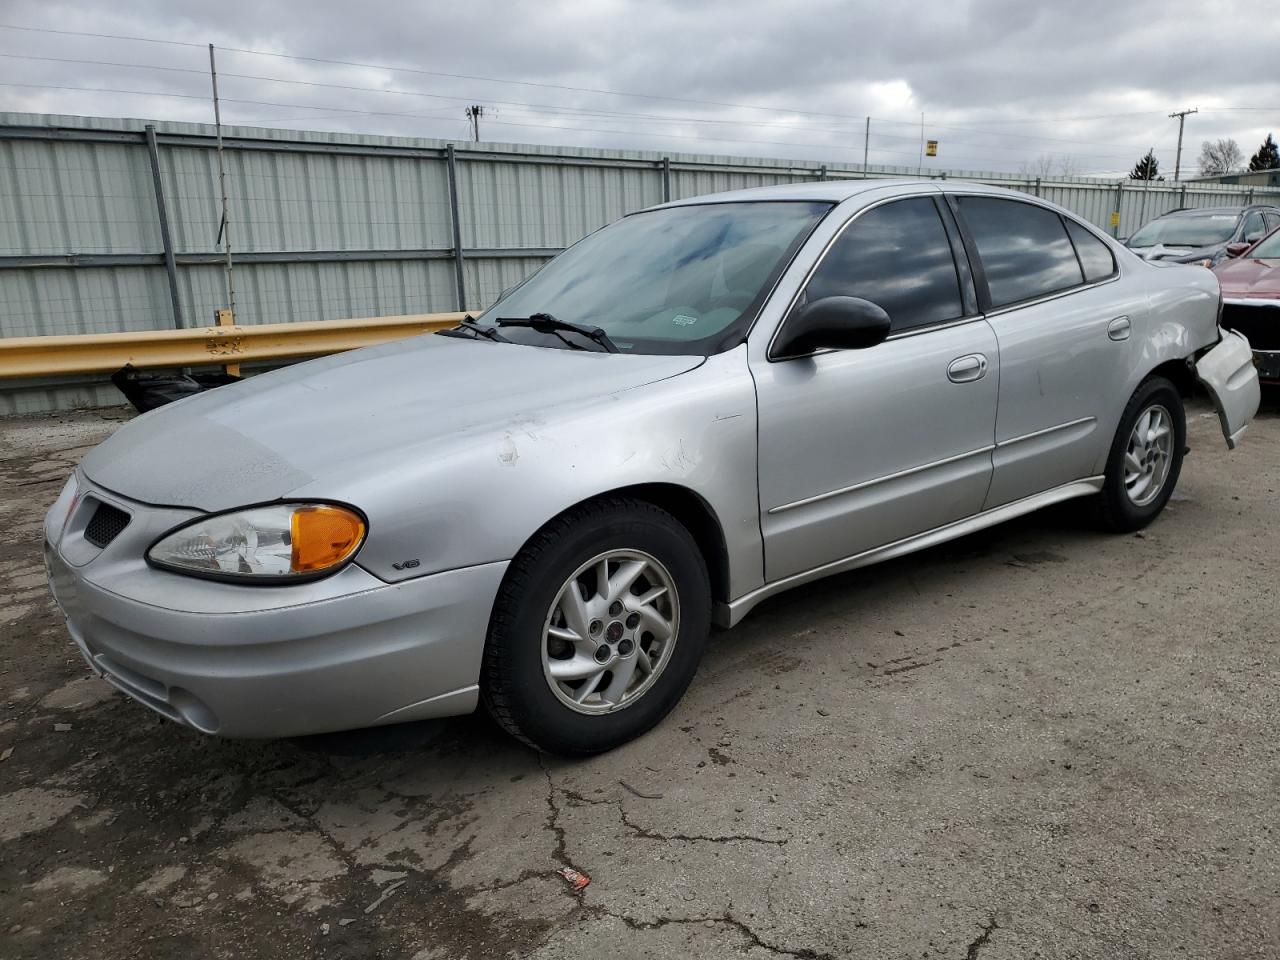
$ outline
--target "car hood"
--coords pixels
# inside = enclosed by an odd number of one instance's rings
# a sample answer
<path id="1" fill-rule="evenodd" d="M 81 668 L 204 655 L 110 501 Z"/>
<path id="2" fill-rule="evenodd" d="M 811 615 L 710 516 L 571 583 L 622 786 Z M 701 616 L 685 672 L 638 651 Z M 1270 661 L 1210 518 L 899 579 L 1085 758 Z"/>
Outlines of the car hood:
<path id="1" fill-rule="evenodd" d="M 1185 260 L 1189 261 L 1199 259 L 1210 258 L 1222 250 L 1222 244 L 1192 248 L 1184 246 L 1167 246 L 1158 244 L 1153 246 L 1143 247 L 1128 247 L 1131 251 L 1145 260 L 1152 261 L 1162 261 L 1166 260 L 1177 262 Z"/>
<path id="2" fill-rule="evenodd" d="M 702 357 L 614 354 L 546 348 L 427 335 L 299 364 L 178 401 L 134 419 L 83 458 L 81 469 L 92 482 L 138 502 L 215 511 L 278 499 L 303 486 L 339 473 L 348 476 L 363 465 L 412 448 L 418 452 L 486 439 L 494 431 L 524 427 L 558 407 L 581 409 L 582 404 L 689 371 L 704 362 Z"/>
<path id="3" fill-rule="evenodd" d="M 1214 272 L 1218 278 L 1225 298 L 1280 298 L 1280 259 L 1253 259 L 1240 258 L 1227 261 L 1215 267 Z"/>

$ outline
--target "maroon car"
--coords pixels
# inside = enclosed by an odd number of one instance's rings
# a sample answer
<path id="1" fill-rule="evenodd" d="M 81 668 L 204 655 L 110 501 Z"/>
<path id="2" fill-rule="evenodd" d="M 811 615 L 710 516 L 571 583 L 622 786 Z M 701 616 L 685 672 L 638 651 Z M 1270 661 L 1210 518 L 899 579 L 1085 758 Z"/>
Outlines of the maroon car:
<path id="1" fill-rule="evenodd" d="M 1280 229 L 1276 229 L 1250 246 L 1231 244 L 1226 249 L 1233 256 L 1213 268 L 1220 282 L 1224 302 L 1221 326 L 1238 331 L 1246 337 L 1253 349 L 1260 381 L 1280 385 Z"/>

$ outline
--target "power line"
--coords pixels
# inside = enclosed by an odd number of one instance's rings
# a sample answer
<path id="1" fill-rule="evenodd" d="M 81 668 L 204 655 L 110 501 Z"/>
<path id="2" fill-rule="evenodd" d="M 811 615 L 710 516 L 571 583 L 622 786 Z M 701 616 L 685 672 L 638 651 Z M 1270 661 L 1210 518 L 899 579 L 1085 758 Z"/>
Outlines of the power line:
<path id="1" fill-rule="evenodd" d="M 520 101 L 489 100 L 494 104 L 525 108 L 535 114 L 542 110 L 557 115 L 609 118 L 615 117 L 649 122 L 711 124 L 726 126 L 796 128 L 795 124 L 750 120 L 639 114 L 626 111 L 601 111 L 531 103 Z M 459 97 L 413 90 L 361 86 L 258 75 L 241 74 L 222 71 L 220 77 L 330 89 L 438 99 L 468 104 L 468 110 L 475 109 L 474 97 Z M 70 63 L 128 69 L 146 69 L 166 72 L 204 75 L 205 70 L 144 63 L 128 63 L 82 58 L 50 57 L 0 52 L 0 57 L 43 62 Z M 1113 146 L 1097 141 L 1088 141 L 1022 134 L 994 133 L 954 124 L 930 123 L 930 128 L 980 133 L 989 136 L 1088 146 Z M 878 117 L 871 117 L 875 122 L 916 127 L 918 121 L 901 121 Z M 427 116 L 422 114 L 363 111 L 371 115 L 417 117 Z M 876 137 L 916 142 L 917 136 L 901 136 L 880 132 Z M 995 146 L 986 149 L 1000 152 L 1023 152 L 1017 149 Z M 1119 157 L 1121 154 L 1083 154 L 1089 157 Z M 827 126 L 826 132 L 839 133 L 847 131 L 832 130 Z M 475 127 L 467 113 L 475 139 Z M 961 141 L 961 145 L 979 146 Z"/>
<path id="2" fill-rule="evenodd" d="M 489 122 L 512 126 L 573 130 L 577 131 L 700 141 L 786 146 L 816 149 L 849 149 L 846 145 L 699 136 L 664 133 L 606 130 L 588 127 L 516 123 L 493 120 Z M 66 85 L 40 84 L 0 81 L 0 86 L 94 93 L 110 93 L 205 101 L 207 97 L 200 95 L 100 87 L 81 87 Z M 358 115 L 416 118 L 422 114 L 363 110 L 326 105 L 313 105 L 238 98 L 220 97 L 221 102 L 274 107 L 283 107 Z M 879 152 L 895 152 L 883 150 Z"/>
<path id="3" fill-rule="evenodd" d="M 616 96 L 774 112 L 798 115 L 831 118 L 860 123 L 864 121 L 865 116 L 802 110 L 794 108 L 680 97 L 543 82 L 452 73 L 386 64 L 296 55 L 220 45 L 218 49 L 239 54 L 322 64 L 407 73 L 453 79 L 460 79 Z M 112 40 L 144 42 L 156 44 L 203 48 L 203 44 L 150 37 L 141 37 L 54 29 L 0 23 L 0 29 Z M 1087 116 L 1017 118 L 983 121 L 965 121 L 969 123 L 993 124 L 1048 123 L 1154 115 L 1160 111 L 1152 110 Z M 1275 110 L 1275 107 L 1221 107 L 1213 109 L 1246 110 Z"/>

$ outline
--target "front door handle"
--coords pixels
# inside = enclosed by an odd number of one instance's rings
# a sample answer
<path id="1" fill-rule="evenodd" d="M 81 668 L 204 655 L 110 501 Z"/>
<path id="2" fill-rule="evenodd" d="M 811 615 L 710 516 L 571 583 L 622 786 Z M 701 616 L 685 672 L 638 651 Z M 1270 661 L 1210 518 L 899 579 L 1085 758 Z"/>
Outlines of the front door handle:
<path id="1" fill-rule="evenodd" d="M 981 354 L 971 354 L 954 359 L 948 367 L 947 372 L 948 378 L 951 382 L 958 383 L 972 382 L 980 379 L 985 375 L 988 365 L 986 357 Z"/>
<path id="2" fill-rule="evenodd" d="M 1131 328 L 1131 323 L 1128 316 L 1122 316 L 1111 320 L 1107 327 L 1107 332 L 1110 339 L 1114 341 L 1121 341 L 1129 339 Z"/>

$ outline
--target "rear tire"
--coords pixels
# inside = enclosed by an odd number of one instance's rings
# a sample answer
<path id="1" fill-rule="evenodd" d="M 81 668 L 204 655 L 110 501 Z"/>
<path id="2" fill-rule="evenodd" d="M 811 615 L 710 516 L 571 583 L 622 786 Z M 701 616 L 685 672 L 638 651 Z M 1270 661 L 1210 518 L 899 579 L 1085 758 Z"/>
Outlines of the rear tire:
<path id="1" fill-rule="evenodd" d="M 1142 383 L 1131 397 L 1122 415 L 1108 456 L 1104 487 L 1097 497 L 1098 518 L 1103 528 L 1116 532 L 1131 532 L 1145 527 L 1164 509 L 1178 481 L 1186 444 L 1185 414 L 1181 395 L 1175 385 L 1165 377 L 1153 376 Z"/>
<path id="2" fill-rule="evenodd" d="M 513 736 L 540 750 L 567 755 L 587 755 L 611 749 L 650 730 L 676 705 L 692 680 L 704 651 L 710 626 L 711 601 L 710 582 L 704 558 L 689 531 L 667 512 L 648 502 L 612 496 L 584 504 L 554 519 L 535 535 L 509 566 L 492 613 L 482 668 L 481 696 L 492 717 Z"/>

